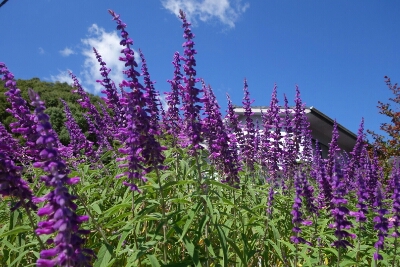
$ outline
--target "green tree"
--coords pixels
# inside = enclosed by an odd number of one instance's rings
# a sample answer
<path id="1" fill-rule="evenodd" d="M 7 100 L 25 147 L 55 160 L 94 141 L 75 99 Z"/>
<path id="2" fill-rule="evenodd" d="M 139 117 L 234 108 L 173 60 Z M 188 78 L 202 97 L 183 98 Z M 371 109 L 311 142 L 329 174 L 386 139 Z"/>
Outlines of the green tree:
<path id="1" fill-rule="evenodd" d="M 77 101 L 81 96 L 72 93 L 73 87 L 66 83 L 41 81 L 39 78 L 34 78 L 27 80 L 17 79 L 17 86 L 21 89 L 21 93 L 24 99 L 26 99 L 29 104 L 28 88 L 34 89 L 45 103 L 46 107 L 46 112 L 50 117 L 50 121 L 53 127 L 58 134 L 61 142 L 65 145 L 69 143 L 69 137 L 67 129 L 65 127 L 65 119 L 64 108 L 60 100 L 60 98 L 64 99 L 68 104 L 75 119 L 85 135 L 88 135 L 88 127 L 82 113 L 86 112 L 79 104 Z M 15 120 L 10 113 L 6 111 L 7 108 L 11 108 L 11 106 L 4 94 L 7 90 L 4 86 L 4 82 L 0 80 L 0 120 L 6 127 L 10 131 L 9 123 L 16 121 Z M 91 102 L 95 104 L 99 102 L 103 102 L 101 98 L 92 94 L 89 94 Z M 31 107 L 32 112 L 35 110 Z"/>
<path id="2" fill-rule="evenodd" d="M 400 88 L 397 83 L 392 84 L 389 77 L 385 76 L 385 82 L 388 87 L 392 92 L 394 96 L 390 98 L 388 103 L 384 103 L 378 100 L 378 105 L 379 113 L 389 118 L 390 122 L 382 123 L 380 127 L 381 130 L 386 133 L 386 137 L 373 131 L 369 130 L 367 131 L 372 137 L 374 141 L 373 146 L 370 147 L 370 151 L 376 150 L 387 175 L 390 168 L 390 160 L 396 157 L 400 156 L 400 97 Z"/>

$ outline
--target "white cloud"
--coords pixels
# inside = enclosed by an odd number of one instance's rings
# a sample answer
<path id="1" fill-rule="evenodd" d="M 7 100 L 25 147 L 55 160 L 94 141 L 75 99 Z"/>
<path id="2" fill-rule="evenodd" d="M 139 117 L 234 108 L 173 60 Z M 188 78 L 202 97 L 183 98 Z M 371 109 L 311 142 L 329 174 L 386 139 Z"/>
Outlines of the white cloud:
<path id="1" fill-rule="evenodd" d="M 235 27 L 235 23 L 242 13 L 244 13 L 249 7 L 249 3 L 242 4 L 240 0 L 234 0 L 235 4 L 230 0 L 165 0 L 161 0 L 162 4 L 165 8 L 173 13 L 178 16 L 179 14 L 179 10 L 182 9 L 186 14 L 188 20 L 193 22 L 198 18 L 202 21 L 207 21 L 215 18 L 232 28 Z"/>
<path id="2" fill-rule="evenodd" d="M 62 56 L 67 57 L 71 55 L 71 54 L 75 54 L 75 52 L 71 49 L 67 47 L 64 49 L 59 51 Z"/>
<path id="3" fill-rule="evenodd" d="M 57 81 L 62 83 L 65 82 L 68 84 L 72 84 L 73 82 L 73 81 L 69 74 L 69 70 L 67 70 L 63 71 L 59 70 L 59 74 L 58 74 L 54 76 L 52 75 L 50 76 L 50 80 L 53 82 L 57 82 Z"/>
<path id="4" fill-rule="evenodd" d="M 101 56 L 107 67 L 111 69 L 109 76 L 114 82 L 118 89 L 118 84 L 125 78 L 122 72 L 125 68 L 124 63 L 119 60 L 121 54 L 120 52 L 122 48 L 120 44 L 119 44 L 121 40 L 116 31 L 107 32 L 102 28 L 95 24 L 93 24 L 88 30 L 89 33 L 87 38 L 81 40 L 85 47 L 82 52 L 85 58 L 82 74 L 84 84 L 93 89 L 98 94 L 103 88 L 96 80 L 102 79 L 102 77 L 99 70 L 100 66 L 93 51 L 93 46 Z M 138 64 L 140 62 L 140 58 L 137 52 L 135 50 L 135 59 Z"/>
<path id="5" fill-rule="evenodd" d="M 39 47 L 39 54 L 44 54 L 45 52 L 43 48 L 41 47 Z"/>

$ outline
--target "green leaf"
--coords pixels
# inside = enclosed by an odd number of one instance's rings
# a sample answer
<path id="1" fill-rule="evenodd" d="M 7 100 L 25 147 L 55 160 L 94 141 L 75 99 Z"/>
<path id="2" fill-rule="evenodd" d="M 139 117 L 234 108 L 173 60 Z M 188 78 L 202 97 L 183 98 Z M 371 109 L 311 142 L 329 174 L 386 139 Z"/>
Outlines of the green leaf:
<path id="1" fill-rule="evenodd" d="M 228 252 L 226 236 L 223 229 L 222 229 L 220 225 L 216 225 L 214 226 L 218 229 L 217 230 L 219 237 L 220 244 L 222 248 L 223 258 L 222 260 L 221 260 L 224 267 L 227 267 L 228 265 Z"/>
<path id="2" fill-rule="evenodd" d="M 123 231 L 119 240 L 118 243 L 115 253 L 117 255 L 119 255 L 119 253 L 123 243 L 127 237 L 130 233 L 130 231 Z"/>
<path id="3" fill-rule="evenodd" d="M 98 204 L 96 203 L 94 203 L 90 206 L 92 207 L 95 212 L 96 210 L 96 213 L 100 215 L 101 213 L 102 215 L 102 212 Z"/>
<path id="4" fill-rule="evenodd" d="M 159 267 L 161 266 L 157 259 L 154 255 L 147 255 L 147 257 L 149 260 L 152 266 L 153 267 Z"/>
<path id="5" fill-rule="evenodd" d="M 198 203 L 196 207 L 194 209 L 190 210 L 188 214 L 189 218 L 186 222 L 183 229 L 182 233 L 178 241 L 179 242 L 181 242 L 183 238 L 186 234 L 189 229 L 189 228 L 195 217 L 200 208 L 200 203 Z"/>
<path id="6" fill-rule="evenodd" d="M 243 266 L 247 266 L 247 264 L 243 256 L 243 255 L 238 247 L 235 242 L 236 242 L 229 238 L 226 238 L 226 240 L 229 244 L 234 250 L 236 253 L 236 254 L 240 259 L 243 265 Z"/>
<path id="7" fill-rule="evenodd" d="M 267 239 L 268 242 L 272 245 L 274 249 L 281 261 L 285 261 L 283 259 L 282 253 L 280 247 L 276 244 L 270 239 Z"/>
<path id="8" fill-rule="evenodd" d="M 295 246 L 291 243 L 283 240 L 278 240 L 278 242 L 285 244 L 291 251 L 295 252 L 296 250 Z"/>
<path id="9" fill-rule="evenodd" d="M 323 252 L 324 251 L 326 253 L 332 254 L 336 256 L 337 258 L 338 256 L 338 251 L 336 249 L 330 248 L 321 248 Z"/>
<path id="10" fill-rule="evenodd" d="M 232 187 L 227 184 L 219 182 L 219 181 L 208 179 L 206 179 L 205 182 L 205 184 L 210 184 L 214 185 L 218 187 L 224 188 L 224 189 L 228 190 L 232 191 L 230 190 L 236 189 Z"/>
<path id="11" fill-rule="evenodd" d="M 17 235 L 17 234 L 26 232 L 32 230 L 32 228 L 28 226 L 17 226 L 19 227 L 15 227 L 11 230 L 1 234 L 0 237 L 1 238 L 12 235 Z"/>
<path id="12" fill-rule="evenodd" d="M 112 257 L 112 247 L 107 245 L 108 244 L 103 244 L 103 245 L 100 249 L 97 255 L 97 259 L 94 264 L 94 267 L 107 267 Z"/>

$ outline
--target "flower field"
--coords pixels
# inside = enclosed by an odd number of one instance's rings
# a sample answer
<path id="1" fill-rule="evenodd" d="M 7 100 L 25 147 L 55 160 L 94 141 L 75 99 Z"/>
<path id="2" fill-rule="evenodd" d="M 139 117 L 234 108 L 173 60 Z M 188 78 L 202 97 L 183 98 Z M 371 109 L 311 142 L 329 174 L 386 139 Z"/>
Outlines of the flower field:
<path id="1" fill-rule="evenodd" d="M 226 115 L 222 115 L 212 88 L 197 76 L 194 37 L 184 12 L 180 12 L 183 30 L 183 53 L 174 53 L 171 71 L 170 90 L 165 97 L 166 105 L 162 104 L 151 78 L 144 54 L 139 49 L 140 65 L 136 60 L 127 26 L 114 11 L 109 10 L 122 39 L 120 60 L 125 63 L 124 80 L 114 82 L 109 77 L 110 70 L 97 50 L 93 48 L 103 80 L 96 81 L 103 86 L 104 103 L 93 103 L 74 74 L 70 72 L 74 89 L 71 93 L 80 95 L 79 103 L 86 111 L 85 118 L 94 141 L 88 139 L 78 125 L 67 103 L 62 100 L 70 141 L 68 145 L 62 145 L 46 113 L 46 106 L 34 88 L 29 89 L 29 99 L 24 99 L 5 63 L 0 63 L 0 76 L 6 89 L 6 96 L 11 107 L 8 111 L 16 119 L 10 124 L 11 132 L 0 122 L 0 266 L 97 266 L 150 266 L 155 267 L 216 266 L 400 266 L 400 257 L 397 251 L 400 221 L 400 165 L 394 159 L 390 174 L 384 172 L 373 149 L 368 148 L 362 119 L 353 151 L 349 155 L 338 147 L 338 129 L 335 121 L 327 159 L 323 157 L 317 141 L 312 139 L 299 88 L 295 90 L 295 103 L 291 109 L 285 95 L 282 106 L 278 104 L 277 86 L 273 87 L 270 103 L 260 122 L 253 121 L 249 88 L 245 79 L 243 105 L 246 121 L 240 122 L 229 97 Z"/>

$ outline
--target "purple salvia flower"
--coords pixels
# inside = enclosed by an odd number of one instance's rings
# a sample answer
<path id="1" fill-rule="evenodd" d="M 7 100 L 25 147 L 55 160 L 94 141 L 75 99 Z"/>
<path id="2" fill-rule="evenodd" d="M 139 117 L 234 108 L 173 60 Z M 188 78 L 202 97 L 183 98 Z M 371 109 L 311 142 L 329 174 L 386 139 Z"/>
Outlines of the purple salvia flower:
<path id="1" fill-rule="evenodd" d="M 354 185 L 355 179 L 356 181 L 355 173 L 358 168 L 362 167 L 361 164 L 361 159 L 366 155 L 363 155 L 363 151 L 366 144 L 365 143 L 365 136 L 363 131 L 364 129 L 364 119 L 363 117 L 358 130 L 358 131 L 356 143 L 353 149 L 351 153 L 350 151 L 351 157 L 347 165 L 346 174 L 346 176 L 347 182 L 349 186 Z"/>
<path id="2" fill-rule="evenodd" d="M 94 153 L 92 147 L 93 143 L 86 139 L 86 138 L 79 126 L 76 122 L 67 103 L 62 99 L 60 99 L 64 107 L 64 111 L 66 118 L 65 125 L 68 131 L 70 137 L 70 141 L 69 145 L 72 150 L 73 156 L 79 158 L 81 157 L 81 150 L 83 150 L 84 155 L 88 157 L 88 158 L 92 158 Z"/>
<path id="3" fill-rule="evenodd" d="M 305 112 L 303 112 L 302 129 L 301 135 L 301 139 L 302 153 L 301 151 L 300 159 L 305 162 L 311 162 L 312 160 L 313 155 L 312 140 L 312 136 L 310 127 L 310 123 Z"/>
<path id="4" fill-rule="evenodd" d="M 288 105 L 288 101 L 286 95 L 284 95 L 284 104 L 285 116 L 283 122 L 283 129 L 285 133 L 283 137 L 283 146 L 281 158 L 282 163 L 283 177 L 282 181 L 289 178 L 294 176 L 294 169 L 297 156 L 298 152 L 296 149 L 293 130 L 292 123 L 292 118 L 290 109 Z M 286 183 L 285 186 L 286 188 Z"/>
<path id="5" fill-rule="evenodd" d="M 296 92 L 294 113 L 292 121 L 292 130 L 298 159 L 304 162 L 311 162 L 313 157 L 312 138 L 309 121 L 305 112 L 305 105 L 301 100 L 299 87 L 296 84 Z"/>
<path id="6" fill-rule="evenodd" d="M 367 203 L 369 195 L 367 190 L 366 183 L 367 178 L 368 180 L 369 170 L 369 166 L 368 162 L 369 160 L 368 153 L 366 150 L 365 145 L 357 160 L 357 165 L 359 166 L 356 170 L 352 171 L 353 175 L 357 178 L 355 180 L 356 184 L 358 201 L 356 205 L 358 211 L 351 214 L 356 217 L 356 221 L 361 223 L 367 221 L 366 215 L 368 212 L 368 207 Z"/>
<path id="7" fill-rule="evenodd" d="M 37 206 L 33 202 L 34 197 L 32 191 L 25 180 L 22 179 L 21 175 L 22 171 L 22 167 L 16 165 L 12 159 L 6 154 L 0 149 L 0 196 L 11 196 L 15 198 L 16 202 L 10 209 L 12 212 L 22 206 L 28 209 L 36 210 Z"/>
<path id="8" fill-rule="evenodd" d="M 8 70 L 4 63 L 0 63 L 0 75 L 3 75 L 2 79 L 5 83 L 5 87 L 9 89 L 5 94 L 12 107 L 11 109 L 7 109 L 6 111 L 12 114 L 17 121 L 9 124 L 13 133 L 18 133 L 22 135 L 26 141 L 25 146 L 27 147 L 25 150 L 27 156 L 31 158 L 36 158 L 38 154 L 38 148 L 35 141 L 38 137 L 38 133 L 36 132 L 34 127 L 35 123 L 33 120 L 34 116 L 31 113 L 26 101 L 22 98 L 20 89 L 16 87 L 16 83 L 14 80 L 14 75 L 10 72 Z M 63 157 L 68 158 L 69 154 L 70 154 L 68 149 L 62 145 L 60 141 L 56 132 L 52 128 L 53 136 L 56 140 L 56 144 L 60 153 Z"/>
<path id="9" fill-rule="evenodd" d="M 259 120 L 256 120 L 255 129 L 254 143 L 255 159 L 256 162 L 260 162 L 262 160 L 261 145 L 261 140 L 260 129 Z"/>
<path id="10" fill-rule="evenodd" d="M 102 120 L 103 120 L 108 132 L 111 132 L 114 137 L 117 132 L 118 132 L 118 129 L 114 119 L 112 118 L 104 104 L 100 102 L 96 103 L 98 104 L 101 110 L 103 117 L 102 115 Z"/>
<path id="11" fill-rule="evenodd" d="M 110 72 L 112 70 L 106 67 L 106 63 L 103 61 L 101 56 L 95 48 L 93 48 L 93 50 L 100 65 L 101 65 L 100 72 L 103 78 L 102 80 L 97 80 L 95 81 L 99 83 L 106 89 L 100 92 L 107 95 L 107 97 L 102 99 L 106 102 L 106 103 L 108 107 L 112 110 L 116 119 L 115 120 L 118 125 L 121 121 L 121 105 L 120 105 L 118 93 L 114 82 L 112 81 L 108 75 Z"/>
<path id="12" fill-rule="evenodd" d="M 378 239 L 376 243 L 375 244 L 376 251 L 374 254 L 374 259 L 377 260 L 383 260 L 383 258 L 379 252 L 379 251 L 384 249 L 384 242 L 385 238 L 387 235 L 389 225 L 388 220 L 385 216 L 388 212 L 384 207 L 383 201 L 383 197 L 382 186 L 378 183 L 377 187 L 376 188 L 376 195 L 375 199 L 374 206 L 377 212 L 377 216 L 374 217 L 373 221 L 375 222 L 374 229 L 378 231 L 377 235 Z"/>
<path id="13" fill-rule="evenodd" d="M 89 97 L 80 84 L 79 80 L 76 77 L 71 71 L 69 73 L 74 82 L 73 86 L 76 88 L 73 92 L 79 94 L 82 98 L 78 100 L 79 104 L 84 108 L 88 110 L 88 113 L 93 119 L 94 128 L 92 130 L 96 138 L 97 143 L 102 150 L 103 146 L 109 150 L 112 150 L 112 146 L 111 146 L 109 141 L 113 139 L 113 135 L 108 129 L 105 123 L 100 114 L 96 108 L 91 102 Z"/>
<path id="14" fill-rule="evenodd" d="M 315 206 L 314 190 L 313 186 L 309 183 L 307 176 L 302 173 L 301 174 L 301 181 L 303 190 L 302 191 L 303 200 L 305 201 L 305 207 L 308 212 L 312 214 L 318 214 L 318 209 L 316 205 Z"/>
<path id="15" fill-rule="evenodd" d="M 101 143 L 107 147 L 107 149 L 112 149 L 111 144 L 110 146 L 109 140 L 112 140 L 112 133 L 108 129 L 105 122 L 101 116 L 95 105 L 91 103 L 90 99 L 87 93 L 85 92 L 76 76 L 70 71 L 70 75 L 74 82 L 73 86 L 76 88 L 72 93 L 78 93 L 82 98 L 78 100 L 79 104 L 84 108 L 88 110 L 88 115 L 93 118 L 93 122 L 96 130 L 94 134 L 95 134 L 97 139 L 100 139 L 98 143 Z"/>
<path id="16" fill-rule="evenodd" d="M 186 14 L 180 9 L 180 17 L 183 23 L 185 41 L 182 46 L 184 47 L 184 56 L 179 58 L 185 62 L 183 68 L 186 75 L 183 78 L 183 83 L 182 87 L 183 91 L 182 104 L 183 104 L 182 108 L 184 115 L 182 134 L 183 132 L 182 139 L 188 138 L 183 144 L 184 146 L 189 145 L 191 154 L 196 154 L 198 150 L 202 149 L 200 144 L 202 141 L 201 130 L 201 123 L 199 119 L 201 107 L 200 100 L 198 96 L 201 90 L 195 87 L 196 83 L 200 81 L 200 79 L 196 78 L 196 71 L 193 66 L 196 66 L 196 61 L 194 56 L 197 52 L 194 48 L 194 43 L 192 39 L 195 37 L 190 28 L 189 28 L 191 24 L 186 20 Z"/>
<path id="17" fill-rule="evenodd" d="M 144 96 L 147 100 L 147 107 L 148 107 L 147 111 L 150 115 L 151 134 L 156 135 L 160 135 L 159 126 L 159 106 L 161 106 L 159 99 L 159 93 L 155 90 L 154 85 L 155 82 L 151 81 L 149 72 L 148 71 L 147 63 L 145 59 L 144 55 L 139 48 L 139 52 L 142 63 L 142 74 L 144 81 L 144 88 L 145 92 L 146 92 Z"/>
<path id="18" fill-rule="evenodd" d="M 378 162 L 378 158 L 376 150 L 374 150 L 373 155 L 373 157 L 369 164 L 369 173 L 368 178 L 366 182 L 367 186 L 367 190 L 369 195 L 369 203 L 371 207 L 374 206 L 376 195 L 376 189 L 378 185 L 379 181 L 379 177 L 382 173 L 381 169 Z"/>
<path id="19" fill-rule="evenodd" d="M 89 216 L 78 216 L 75 211 L 78 207 L 73 201 L 77 198 L 68 192 L 66 185 L 80 182 L 78 177 L 68 178 L 69 170 L 65 163 L 60 157 L 56 146 L 56 142 L 49 119 L 48 115 L 44 113 L 45 108 L 37 93 L 30 89 L 29 94 L 33 106 L 35 106 L 35 115 L 36 127 L 39 137 L 36 142 L 43 147 L 39 154 L 41 160 L 34 163 L 34 167 L 43 169 L 47 174 L 39 178 L 48 186 L 54 189 L 39 201 L 47 200 L 46 205 L 38 210 L 39 217 L 47 216 L 47 220 L 39 222 L 36 232 L 39 235 L 57 233 L 56 238 L 48 240 L 48 243 L 53 243 L 55 248 L 41 251 L 40 258 L 37 262 L 37 266 L 91 266 L 90 262 L 93 256 L 93 251 L 82 248 L 84 241 L 81 236 L 89 233 L 89 231 L 79 229 L 82 222 L 87 221 Z"/>
<path id="20" fill-rule="evenodd" d="M 142 146 L 141 132 L 148 131 L 148 124 L 146 111 L 144 110 L 146 102 L 141 91 L 143 88 L 138 79 L 140 75 L 134 68 L 138 66 L 134 57 L 134 51 L 129 47 L 134 44 L 132 39 L 128 37 L 129 33 L 125 30 L 126 24 L 122 22 L 117 14 L 111 10 L 108 11 L 113 17 L 117 24 L 117 30 L 121 30 L 122 41 L 119 43 L 125 48 L 121 50 L 122 56 L 118 59 L 124 62 L 127 69 L 122 72 L 129 78 L 129 81 L 123 80 L 120 85 L 121 91 L 123 92 L 120 100 L 126 120 L 126 127 L 119 129 L 120 138 L 126 139 L 124 147 L 119 149 L 119 152 L 126 155 L 124 158 L 117 159 L 117 161 L 129 161 L 118 166 L 121 168 L 127 167 L 127 170 L 116 177 L 127 176 L 128 181 L 123 182 L 124 185 L 129 186 L 131 190 L 141 192 L 138 187 L 135 180 L 147 181 L 143 173 L 144 169 L 143 163 L 145 159 L 141 156 Z M 130 88 L 133 92 L 128 92 L 124 91 L 124 87 Z"/>
<path id="21" fill-rule="evenodd" d="M 295 235 L 290 237 L 291 241 L 295 244 L 304 243 L 302 244 L 307 244 L 311 245 L 311 243 L 307 241 L 303 238 L 298 235 L 302 232 L 301 231 L 300 225 L 302 224 L 307 225 L 311 225 L 311 221 L 305 221 L 303 218 L 301 210 L 302 205 L 302 201 L 301 196 L 305 195 L 304 194 L 303 191 L 303 187 L 302 183 L 305 178 L 303 173 L 299 171 L 295 173 L 294 180 L 295 193 L 294 202 L 291 213 L 292 215 L 292 222 L 294 226 L 292 230 L 293 231 Z"/>
<path id="22" fill-rule="evenodd" d="M 313 178 L 318 182 L 319 189 L 319 193 L 318 198 L 319 208 L 331 208 L 332 192 L 332 186 L 329 179 L 326 174 L 324 161 L 321 157 L 321 151 L 318 140 L 316 140 L 315 148 L 315 152 L 313 155 L 312 169 L 310 173 Z"/>
<path id="23" fill-rule="evenodd" d="M 400 228 L 400 173 L 399 162 L 397 159 L 393 164 L 393 166 L 391 174 L 391 181 L 393 188 L 393 192 L 392 197 L 393 201 L 392 208 L 393 216 L 393 220 L 390 226 L 395 229 L 394 230 L 392 235 L 396 238 L 400 237 L 399 226 Z"/>
<path id="24" fill-rule="evenodd" d="M 9 158 L 26 163 L 30 160 L 27 156 L 25 150 L 25 148 L 21 146 L 18 142 L 7 130 L 4 125 L 0 122 L 0 151 L 1 151 L 6 154 Z"/>
<path id="25" fill-rule="evenodd" d="M 299 87 L 296 84 L 296 89 L 295 104 L 294 113 L 291 126 L 292 126 L 292 130 L 294 138 L 293 137 L 296 148 L 297 153 L 301 152 L 300 151 L 300 147 L 302 142 L 301 139 L 302 139 L 304 114 L 304 105 L 301 100 Z"/>
<path id="26" fill-rule="evenodd" d="M 265 114 L 263 114 L 264 133 L 263 140 L 263 151 L 264 165 L 267 167 L 269 175 L 269 181 L 276 182 L 280 171 L 280 161 L 282 152 L 281 143 L 281 133 L 280 108 L 278 105 L 277 92 L 277 87 L 275 84 L 273 91 L 269 108 Z"/>
<path id="27" fill-rule="evenodd" d="M 328 157 L 326 160 L 326 174 L 328 177 L 332 177 L 334 169 L 335 162 L 338 155 L 338 151 L 340 150 L 338 146 L 338 142 L 339 134 L 337 127 L 337 123 L 335 119 L 333 126 L 332 137 L 332 139 L 330 143 Z"/>
<path id="28" fill-rule="evenodd" d="M 227 122 L 226 124 L 229 135 L 230 142 L 232 146 L 237 148 L 237 147 L 241 148 L 244 144 L 244 134 L 241 127 L 238 119 L 238 115 L 235 113 L 233 105 L 229 95 L 227 93 L 228 107 L 227 113 L 225 118 Z"/>
<path id="29" fill-rule="evenodd" d="M 25 146 L 27 147 L 26 152 L 27 156 L 32 158 L 36 158 L 38 154 L 37 151 L 36 141 L 38 134 L 35 129 L 34 125 L 33 116 L 30 111 L 27 102 L 22 98 L 21 94 L 21 90 L 17 87 L 15 79 L 14 81 L 14 76 L 8 69 L 4 63 L 0 62 L 0 73 L 5 84 L 3 85 L 9 90 L 5 93 L 7 100 L 11 105 L 11 109 L 7 109 L 6 111 L 12 114 L 17 121 L 9 124 L 13 133 L 18 133 L 22 135 L 26 141 Z"/>
<path id="30" fill-rule="evenodd" d="M 356 235 L 348 232 L 347 230 L 353 227 L 352 223 L 346 218 L 350 214 L 350 210 L 345 206 L 348 202 L 344 197 L 346 192 L 343 173 L 340 164 L 334 160 L 334 166 L 335 170 L 332 176 L 332 181 L 333 197 L 331 202 L 332 206 L 331 212 L 334 222 L 328 226 L 335 229 L 334 235 L 338 238 L 331 245 L 337 248 L 342 248 L 353 247 L 352 245 L 346 238 L 350 237 L 355 239 Z"/>
<path id="31" fill-rule="evenodd" d="M 98 146 L 96 150 L 93 154 L 93 161 L 95 161 L 100 158 L 101 154 L 103 150 L 106 146 L 103 142 L 106 139 L 102 138 L 98 138 L 97 136 L 98 130 L 97 130 L 93 121 L 88 114 L 83 113 L 82 115 L 85 119 L 88 125 L 88 130 L 89 134 L 91 134 L 97 137 L 98 142 L 97 143 Z M 93 145 L 92 148 L 93 150 Z"/>
<path id="32" fill-rule="evenodd" d="M 242 148 L 242 157 L 246 167 L 250 171 L 254 170 L 255 156 L 254 140 L 255 138 L 255 126 L 252 117 L 253 113 L 252 111 L 251 104 L 255 101 L 250 99 L 250 94 L 248 88 L 247 80 L 245 78 L 244 83 L 244 97 L 242 102 L 244 111 L 244 114 L 246 121 L 244 139 L 244 145 Z"/>
<path id="33" fill-rule="evenodd" d="M 172 80 L 168 80 L 171 86 L 171 92 L 165 93 L 166 97 L 165 98 L 167 102 L 168 108 L 166 112 L 165 121 L 167 132 L 173 136 L 177 139 L 179 134 L 181 130 L 181 119 L 179 111 L 179 107 L 180 103 L 179 97 L 181 89 L 181 85 L 182 75 L 180 71 L 181 66 L 180 61 L 180 56 L 178 52 L 175 52 L 174 59 L 172 63 L 174 66 L 174 75 Z"/>
<path id="34" fill-rule="evenodd" d="M 132 190 L 140 192 L 134 180 L 138 180 L 147 181 L 146 174 L 155 168 L 160 169 L 165 168 L 162 165 L 164 158 L 162 152 L 165 148 L 161 146 L 157 140 L 151 124 L 151 117 L 147 112 L 151 113 L 148 106 L 150 100 L 141 91 L 146 89 L 140 84 L 137 78 L 140 74 L 133 68 L 138 66 L 134 58 L 134 52 L 130 47 L 134 42 L 128 37 L 129 33 L 125 30 L 126 24 L 122 22 L 114 11 L 109 10 L 109 12 L 117 23 L 117 29 L 121 31 L 122 40 L 120 44 L 125 47 L 121 52 L 124 56 L 119 59 L 124 62 L 127 69 L 122 72 L 130 79 L 121 81 L 120 87 L 128 87 L 133 91 L 124 93 L 121 101 L 125 111 L 127 127 L 120 128 L 120 133 L 126 137 L 125 146 L 118 151 L 126 155 L 124 158 L 118 159 L 118 161 L 127 161 L 127 163 L 119 165 L 122 168 L 127 167 L 128 169 L 117 177 L 127 176 L 129 182 L 122 182 Z"/>
<path id="35" fill-rule="evenodd" d="M 216 98 L 210 86 L 206 87 L 203 81 L 203 86 L 204 98 L 203 96 L 204 109 L 206 117 L 202 121 L 203 125 L 202 127 L 207 141 L 210 153 L 210 159 L 216 163 L 217 169 L 225 177 L 222 181 L 227 183 L 233 186 L 237 186 L 240 181 L 238 173 L 240 169 L 238 163 L 237 148 L 231 148 L 227 140 L 229 140 L 227 131 L 221 117 L 220 108 L 216 100 Z"/>

